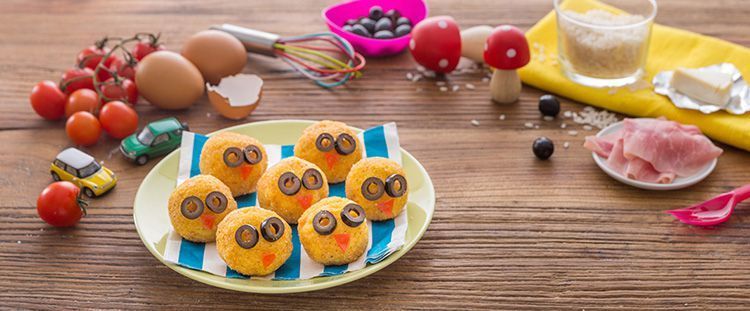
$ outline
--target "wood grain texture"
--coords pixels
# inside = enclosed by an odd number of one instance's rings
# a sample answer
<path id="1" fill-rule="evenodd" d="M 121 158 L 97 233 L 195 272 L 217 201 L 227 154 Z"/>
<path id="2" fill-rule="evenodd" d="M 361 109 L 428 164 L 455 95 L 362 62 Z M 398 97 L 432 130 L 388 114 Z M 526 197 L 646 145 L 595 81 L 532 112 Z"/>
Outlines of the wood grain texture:
<path id="1" fill-rule="evenodd" d="M 128 309 L 242 308 L 261 309 L 578 309 L 693 309 L 747 310 L 750 306 L 750 206 L 744 204 L 727 224 L 709 230 L 680 225 L 662 210 L 690 204 L 750 181 L 750 154 L 727 146 L 715 172 L 701 184 L 681 191 L 652 192 L 633 189 L 604 176 L 581 146 L 586 130 L 574 138 L 558 127 L 561 121 L 541 121 L 535 103 L 541 91 L 525 86 L 518 104 L 503 106 L 490 104 L 487 84 L 481 82 L 482 74 L 451 76 L 451 80 L 463 87 L 459 92 L 440 92 L 433 82 L 408 83 L 403 76 L 415 67 L 408 53 L 391 58 L 369 60 L 365 77 L 333 91 L 320 89 L 276 61 L 253 56 L 245 71 L 262 75 L 266 82 L 262 104 L 246 122 L 290 118 L 340 120 L 362 128 L 393 120 L 398 123 L 402 145 L 423 163 L 435 183 L 437 203 L 434 219 L 423 239 L 399 261 L 370 277 L 337 288 L 308 293 L 276 296 L 235 293 L 194 282 L 161 265 L 142 245 L 132 222 L 132 201 L 141 180 L 156 161 L 142 167 L 133 166 L 117 154 L 117 142 L 106 138 L 93 148 L 85 148 L 117 173 L 121 181 L 112 193 L 92 203 L 89 216 L 73 229 L 53 229 L 37 219 L 35 197 L 51 181 L 46 167 L 57 152 L 70 144 L 59 122 L 43 122 L 31 110 L 27 98 L 32 85 L 42 79 L 55 79 L 72 64 L 78 50 L 104 35 L 127 35 L 139 31 L 161 31 L 169 49 L 176 50 L 190 34 L 222 22 L 236 23 L 288 35 L 325 30 L 319 10 L 335 1 L 197 1 L 4 1 L 0 16 L 0 194 L 0 309 L 48 309 L 103 308 Z M 658 22 L 750 46 L 750 8 L 745 0 L 660 0 Z M 553 8 L 551 1 L 429 0 L 431 15 L 452 14 L 463 27 L 484 24 L 513 23 L 526 30 Z M 191 110 L 176 114 L 198 132 L 208 132 L 240 123 L 219 118 L 203 97 Z M 530 149 L 533 138 L 544 135 L 557 142 L 557 150 L 550 162 L 535 161 Z M 140 125 L 172 114 L 139 104 Z M 577 111 L 583 106 L 564 100 L 563 109 Z M 541 125 L 539 129 L 525 129 L 525 121 Z M 465 82 L 475 84 L 475 91 L 464 89 Z"/>

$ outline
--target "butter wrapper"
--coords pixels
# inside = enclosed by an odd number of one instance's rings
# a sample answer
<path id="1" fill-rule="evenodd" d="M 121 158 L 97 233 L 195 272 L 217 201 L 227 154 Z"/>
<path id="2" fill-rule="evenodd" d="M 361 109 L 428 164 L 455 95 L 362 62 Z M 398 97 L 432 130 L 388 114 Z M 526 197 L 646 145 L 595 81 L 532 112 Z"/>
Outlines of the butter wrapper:
<path id="1" fill-rule="evenodd" d="M 656 93 L 667 96 L 677 108 L 698 110 L 705 114 L 709 114 L 721 110 L 723 110 L 736 115 L 740 115 L 750 111 L 750 89 L 738 69 L 732 63 L 723 63 L 697 69 L 701 71 L 712 72 L 720 72 L 732 75 L 733 84 L 731 91 L 731 98 L 727 104 L 720 106 L 704 102 L 690 97 L 677 91 L 671 84 L 672 78 L 674 71 L 663 71 L 654 76 L 652 83 Z"/>

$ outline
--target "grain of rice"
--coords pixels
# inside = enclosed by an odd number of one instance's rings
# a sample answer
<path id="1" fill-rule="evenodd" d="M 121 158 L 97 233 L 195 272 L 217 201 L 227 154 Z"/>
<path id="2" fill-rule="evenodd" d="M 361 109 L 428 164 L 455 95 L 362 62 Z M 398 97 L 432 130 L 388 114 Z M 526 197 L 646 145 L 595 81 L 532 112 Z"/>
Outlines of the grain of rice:
<path id="1" fill-rule="evenodd" d="M 440 89 L 441 92 L 445 92 L 449 89 L 447 87 L 443 86 L 441 86 Z"/>
<path id="2" fill-rule="evenodd" d="M 472 121 L 471 119 L 471 124 L 474 126 L 478 126 L 480 125 L 479 121 L 478 121 L 474 119 Z"/>
<path id="3" fill-rule="evenodd" d="M 546 121 L 554 121 L 555 118 L 552 116 L 545 116 L 542 118 Z"/>
<path id="4" fill-rule="evenodd" d="M 572 136 L 576 136 L 578 135 L 578 131 L 572 130 L 567 132 L 569 133 L 568 134 Z"/>
<path id="5" fill-rule="evenodd" d="M 534 126 L 534 124 L 530 122 L 527 122 L 523 125 L 527 128 L 533 128 Z"/>
<path id="6" fill-rule="evenodd" d="M 466 88 L 470 90 L 474 90 L 475 88 L 475 86 L 474 85 L 470 83 L 466 83 L 465 86 Z"/>
<path id="7" fill-rule="evenodd" d="M 506 115 L 505 114 L 501 114 L 499 117 L 499 120 L 504 120 L 506 119 Z"/>

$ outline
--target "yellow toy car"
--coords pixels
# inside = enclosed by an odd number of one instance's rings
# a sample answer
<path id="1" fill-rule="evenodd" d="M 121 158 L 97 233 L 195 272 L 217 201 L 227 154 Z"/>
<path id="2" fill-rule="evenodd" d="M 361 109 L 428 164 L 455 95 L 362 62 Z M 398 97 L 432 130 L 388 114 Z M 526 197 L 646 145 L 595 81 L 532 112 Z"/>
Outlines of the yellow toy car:
<path id="1" fill-rule="evenodd" d="M 50 173 L 55 181 L 59 181 L 63 180 L 72 182 L 81 188 L 82 192 L 87 196 L 92 198 L 104 194 L 113 188 L 116 184 L 117 179 L 112 171 L 102 166 L 91 156 L 75 148 L 70 147 L 60 152 L 50 166 Z"/>

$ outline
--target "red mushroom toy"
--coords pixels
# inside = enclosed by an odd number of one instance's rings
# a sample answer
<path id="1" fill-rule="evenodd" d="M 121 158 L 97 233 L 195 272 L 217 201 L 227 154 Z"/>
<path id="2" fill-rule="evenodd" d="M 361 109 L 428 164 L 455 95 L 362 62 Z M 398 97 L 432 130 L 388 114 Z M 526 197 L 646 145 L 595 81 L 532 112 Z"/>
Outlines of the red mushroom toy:
<path id="1" fill-rule="evenodd" d="M 454 70 L 458 63 L 461 56 L 461 39 L 459 27 L 453 18 L 449 16 L 437 16 L 425 19 L 416 25 L 412 31 L 412 37 L 409 45 L 409 49 L 416 62 L 429 69 L 439 73 L 448 73 Z"/>
<path id="2" fill-rule="evenodd" d="M 484 57 L 485 63 L 495 69 L 491 79 L 490 88 L 492 99 L 499 103 L 513 103 L 519 98 L 521 89 L 521 83 L 516 70 L 528 64 L 530 59 L 530 55 L 528 43 L 522 31 L 515 27 L 508 25 L 503 25 L 494 29 L 487 39 L 484 49 Z"/>

